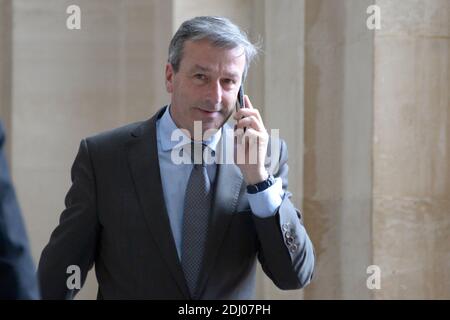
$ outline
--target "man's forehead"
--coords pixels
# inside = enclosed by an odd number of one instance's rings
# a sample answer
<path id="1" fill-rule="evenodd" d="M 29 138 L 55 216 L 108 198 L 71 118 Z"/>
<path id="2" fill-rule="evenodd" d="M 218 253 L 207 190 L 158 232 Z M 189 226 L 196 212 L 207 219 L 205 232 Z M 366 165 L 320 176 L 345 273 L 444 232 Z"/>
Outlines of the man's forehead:
<path id="1" fill-rule="evenodd" d="M 186 41 L 183 51 L 182 63 L 183 65 L 183 59 L 189 69 L 194 69 L 205 72 L 216 71 L 218 67 L 229 73 L 240 73 L 241 66 L 245 65 L 245 53 L 243 47 L 227 48 L 223 48 L 212 45 L 209 41 L 202 40 L 198 41 Z"/>
<path id="2" fill-rule="evenodd" d="M 230 47 L 224 47 L 216 45 L 212 41 L 205 39 L 200 40 L 188 40 L 184 43 L 183 48 L 183 52 L 201 52 L 207 54 L 209 53 L 214 54 L 226 54 L 237 58 L 244 55 L 245 51 L 242 46 Z"/>

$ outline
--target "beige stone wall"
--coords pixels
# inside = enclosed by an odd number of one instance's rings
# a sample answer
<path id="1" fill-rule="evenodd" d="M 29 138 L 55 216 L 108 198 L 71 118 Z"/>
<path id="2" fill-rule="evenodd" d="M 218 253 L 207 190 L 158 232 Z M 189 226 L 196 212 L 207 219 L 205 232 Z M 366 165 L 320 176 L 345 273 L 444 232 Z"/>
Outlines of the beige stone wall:
<path id="1" fill-rule="evenodd" d="M 371 145 L 372 139 L 373 33 L 366 28 L 366 9 L 372 1 L 327 1 L 305 0 L 305 121 L 304 132 L 305 136 L 304 173 L 304 205 L 305 219 L 310 231 L 316 251 L 316 277 L 311 286 L 306 290 L 305 297 L 311 299 L 342 299 L 353 298 L 366 299 L 372 297 L 366 286 L 366 267 L 371 264 L 371 197 L 372 189 L 371 166 Z"/>
<path id="2" fill-rule="evenodd" d="M 374 116 L 374 177 L 373 230 L 374 263 L 380 266 L 382 273 L 382 289 L 376 292 L 376 298 L 386 299 L 395 298 L 428 299 L 433 298 L 450 299 L 450 291 L 450 129 L 450 2 L 446 0 L 397 1 L 377 0 L 383 14 L 383 28 L 376 33 L 375 41 Z"/>
<path id="3" fill-rule="evenodd" d="M 66 9 L 73 1 L 15 0 L 13 4 L 14 27 L 12 31 L 13 68 L 12 89 L 13 107 L 12 111 L 13 163 L 12 170 L 26 222 L 30 233 L 33 255 L 37 263 L 41 252 L 57 222 L 64 205 L 63 201 L 70 184 L 70 169 L 81 139 L 95 133 L 149 117 L 167 101 L 164 86 L 164 68 L 167 57 L 167 44 L 171 35 L 171 3 L 164 1 L 93 1 L 87 0 L 77 1 L 82 13 L 81 30 L 67 30 L 66 25 Z M 91 271 L 91 277 L 79 298 L 94 298 L 96 294 L 96 285 Z"/>

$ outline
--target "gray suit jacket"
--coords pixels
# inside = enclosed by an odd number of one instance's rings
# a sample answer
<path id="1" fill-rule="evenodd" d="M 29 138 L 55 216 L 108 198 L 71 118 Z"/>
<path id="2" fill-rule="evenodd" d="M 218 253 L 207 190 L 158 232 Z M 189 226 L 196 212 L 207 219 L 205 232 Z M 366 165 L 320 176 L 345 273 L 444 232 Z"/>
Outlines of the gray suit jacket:
<path id="1" fill-rule="evenodd" d="M 191 299 L 172 235 L 163 194 L 158 158 L 156 132 L 156 121 L 163 114 L 164 108 L 149 120 L 120 128 L 83 140 L 72 168 L 72 185 L 66 197 L 66 208 L 61 215 L 59 224 L 52 234 L 49 243 L 44 249 L 39 264 L 38 273 L 43 299 L 71 299 L 78 290 L 67 288 L 66 281 L 71 274 L 66 271 L 70 265 L 80 266 L 82 283 L 94 263 L 99 286 L 98 298 L 113 299 Z M 311 280 L 314 266 L 314 254 L 312 245 L 303 226 L 299 211 L 293 207 L 287 191 L 278 213 L 273 217 L 261 219 L 252 214 L 246 195 L 246 186 L 239 168 L 235 164 L 218 165 L 215 194 L 203 269 L 200 277 L 201 299 L 253 299 L 255 283 L 255 265 L 258 258 L 265 272 L 280 289 L 295 289 L 303 287 Z M 287 188 L 287 151 L 283 141 L 280 150 L 279 168 L 275 174 L 283 179 L 283 189 Z"/>

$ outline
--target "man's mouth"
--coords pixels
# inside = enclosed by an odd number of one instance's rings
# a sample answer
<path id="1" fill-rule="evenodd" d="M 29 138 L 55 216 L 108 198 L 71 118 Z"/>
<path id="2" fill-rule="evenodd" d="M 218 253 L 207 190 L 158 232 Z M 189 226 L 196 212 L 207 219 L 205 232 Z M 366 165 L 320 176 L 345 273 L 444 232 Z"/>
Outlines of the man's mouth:
<path id="1" fill-rule="evenodd" d="M 206 115 L 212 116 L 218 114 L 219 112 L 220 111 L 212 110 L 207 110 L 200 108 L 196 108 L 201 114 Z"/>

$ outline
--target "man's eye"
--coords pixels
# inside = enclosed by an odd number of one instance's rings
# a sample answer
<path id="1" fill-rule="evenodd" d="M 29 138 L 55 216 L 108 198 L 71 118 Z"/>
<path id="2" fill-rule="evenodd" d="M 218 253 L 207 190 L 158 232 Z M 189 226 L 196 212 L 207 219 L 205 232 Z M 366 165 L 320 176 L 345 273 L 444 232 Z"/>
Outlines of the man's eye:
<path id="1" fill-rule="evenodd" d="M 225 79 L 223 80 L 225 84 L 231 85 L 236 83 L 237 82 L 232 79 Z"/>
<path id="2" fill-rule="evenodd" d="M 206 80 L 206 76 L 203 74 L 195 74 L 194 77 L 199 80 Z"/>

